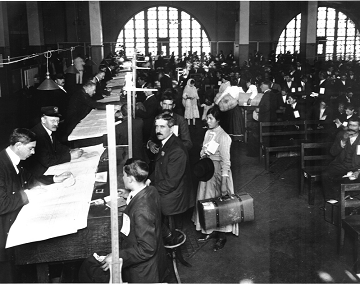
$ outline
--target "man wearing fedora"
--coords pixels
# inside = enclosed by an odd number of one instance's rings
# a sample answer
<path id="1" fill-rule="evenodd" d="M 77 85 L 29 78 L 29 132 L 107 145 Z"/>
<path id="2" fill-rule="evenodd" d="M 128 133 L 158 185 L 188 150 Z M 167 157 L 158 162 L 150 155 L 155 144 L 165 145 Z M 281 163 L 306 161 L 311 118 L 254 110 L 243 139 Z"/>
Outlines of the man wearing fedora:
<path id="1" fill-rule="evenodd" d="M 58 127 L 61 115 L 57 107 L 53 106 L 47 106 L 41 108 L 42 117 L 40 122 L 35 126 L 31 130 L 36 134 L 37 142 L 34 155 L 27 160 L 24 165 L 35 177 L 40 176 L 51 166 L 64 163 L 81 157 L 83 150 L 81 149 L 69 149 L 69 147 L 60 143 L 54 134 Z"/>

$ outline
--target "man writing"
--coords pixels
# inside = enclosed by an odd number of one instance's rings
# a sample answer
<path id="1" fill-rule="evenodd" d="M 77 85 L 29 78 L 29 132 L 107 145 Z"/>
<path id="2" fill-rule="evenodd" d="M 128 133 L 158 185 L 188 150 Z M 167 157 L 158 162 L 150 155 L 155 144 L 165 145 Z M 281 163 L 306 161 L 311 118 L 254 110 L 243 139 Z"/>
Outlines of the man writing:
<path id="1" fill-rule="evenodd" d="M 22 168 L 19 163 L 34 154 L 36 143 L 36 134 L 29 130 L 24 128 L 19 128 L 14 130 L 9 139 L 10 145 L 5 149 L 0 152 L 0 283 L 6 283 L 14 282 L 13 265 L 10 261 L 13 253 L 12 249 L 5 249 L 7 235 L 21 208 L 28 203 L 30 199 L 34 197 L 31 190 L 27 190 L 41 183 L 48 184 L 61 182 L 73 175 L 69 171 L 59 175 L 49 176 L 42 176 L 36 179 L 27 170 Z"/>
<path id="2" fill-rule="evenodd" d="M 42 113 L 41 122 L 31 129 L 36 134 L 37 142 L 34 155 L 25 161 L 24 165 L 29 171 L 37 177 L 42 175 L 51 166 L 64 163 L 81 157 L 83 150 L 81 149 L 69 149 L 69 147 L 60 143 L 54 134 L 58 128 L 61 115 L 57 107 L 51 106 L 41 108 Z"/>

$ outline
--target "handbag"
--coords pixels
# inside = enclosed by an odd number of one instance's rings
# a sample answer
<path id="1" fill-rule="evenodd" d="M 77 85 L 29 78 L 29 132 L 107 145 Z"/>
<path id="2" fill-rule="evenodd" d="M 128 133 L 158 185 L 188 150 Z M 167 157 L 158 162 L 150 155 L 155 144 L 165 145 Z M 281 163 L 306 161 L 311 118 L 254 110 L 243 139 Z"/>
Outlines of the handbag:
<path id="1" fill-rule="evenodd" d="M 218 105 L 219 105 L 219 107 L 220 111 L 224 112 L 230 110 L 234 108 L 238 105 L 238 100 L 237 100 L 230 95 L 228 94 L 221 99 Z"/>

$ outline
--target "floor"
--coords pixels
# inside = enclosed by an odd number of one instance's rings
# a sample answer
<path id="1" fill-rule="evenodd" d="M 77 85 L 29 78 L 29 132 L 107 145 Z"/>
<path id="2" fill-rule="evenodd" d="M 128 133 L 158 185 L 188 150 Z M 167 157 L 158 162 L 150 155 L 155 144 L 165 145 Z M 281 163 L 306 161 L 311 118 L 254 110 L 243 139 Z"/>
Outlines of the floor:
<path id="1" fill-rule="evenodd" d="M 246 156 L 246 144 L 241 142 L 233 142 L 231 151 L 232 170 L 236 194 L 246 192 L 253 196 L 255 211 L 255 221 L 240 223 L 240 233 L 238 237 L 228 234 L 226 246 L 221 250 L 217 252 L 212 251 L 213 239 L 204 244 L 197 243 L 197 234 L 191 221 L 185 222 L 184 229 L 188 239 L 182 248 L 183 256 L 193 267 L 186 267 L 180 264 L 176 265 L 182 283 L 309 283 L 328 282 L 343 283 L 356 282 L 355 278 L 349 272 L 351 268 L 351 246 L 346 239 L 343 252 L 338 256 L 336 246 L 336 226 L 324 221 L 324 211 L 320 210 L 322 199 L 318 184 L 315 205 L 308 205 L 306 194 L 300 197 L 298 193 L 299 179 L 299 157 L 274 159 L 269 171 L 264 170 L 264 166 L 258 159 Z M 4 104 L 0 104 L 1 112 L 0 131 L 1 129 L 0 145 L 6 147 L 8 134 L 19 123 Z M 191 164 L 197 160 L 204 133 L 201 122 L 197 121 L 196 126 L 189 126 L 194 146 L 190 154 Z M 34 282 L 33 273 L 33 267 L 23 268 L 24 282 Z M 76 273 L 78 263 L 69 266 L 72 271 L 65 282 L 76 282 Z M 175 276 L 171 276 L 167 282 L 176 282 Z"/>

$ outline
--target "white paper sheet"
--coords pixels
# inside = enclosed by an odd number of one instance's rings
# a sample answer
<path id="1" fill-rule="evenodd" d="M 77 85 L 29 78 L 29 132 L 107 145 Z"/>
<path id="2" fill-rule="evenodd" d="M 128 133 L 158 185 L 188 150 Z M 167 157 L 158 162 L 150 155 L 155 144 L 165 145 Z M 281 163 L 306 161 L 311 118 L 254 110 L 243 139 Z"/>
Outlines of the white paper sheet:
<path id="1" fill-rule="evenodd" d="M 38 187 L 31 189 L 32 198 L 30 203 L 24 206 L 19 213 L 9 232 L 6 247 L 11 247 L 27 243 L 44 240 L 55 237 L 74 233 L 87 226 L 87 217 L 95 180 L 95 174 L 100 157 L 104 150 L 101 145 L 83 148 L 85 155 L 77 160 L 51 167 L 47 170 L 46 175 L 57 174 L 67 171 L 72 172 L 75 178 L 75 184 L 69 187 L 64 187 L 62 183 L 57 183 L 50 185 Z"/>

